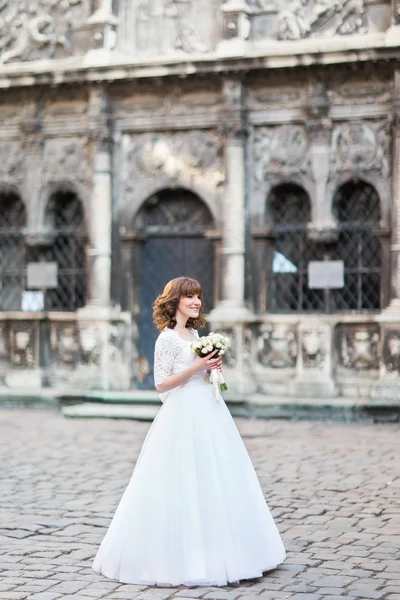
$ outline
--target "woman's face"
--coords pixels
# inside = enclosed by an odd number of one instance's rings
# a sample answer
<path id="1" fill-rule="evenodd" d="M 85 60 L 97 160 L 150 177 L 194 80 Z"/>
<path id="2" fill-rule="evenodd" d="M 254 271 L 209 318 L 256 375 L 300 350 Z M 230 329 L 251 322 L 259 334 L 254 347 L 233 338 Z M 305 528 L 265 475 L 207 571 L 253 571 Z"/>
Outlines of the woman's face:
<path id="1" fill-rule="evenodd" d="M 196 319 L 199 315 L 202 304 L 201 296 L 197 294 L 186 296 L 182 296 L 179 301 L 177 309 L 177 314 L 180 313 L 187 321 L 189 318 Z"/>

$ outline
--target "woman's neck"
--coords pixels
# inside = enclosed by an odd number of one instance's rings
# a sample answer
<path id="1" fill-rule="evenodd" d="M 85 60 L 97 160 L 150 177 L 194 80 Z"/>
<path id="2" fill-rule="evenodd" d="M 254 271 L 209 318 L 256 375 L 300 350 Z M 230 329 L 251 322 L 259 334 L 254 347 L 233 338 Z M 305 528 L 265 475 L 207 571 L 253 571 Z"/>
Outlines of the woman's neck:
<path id="1" fill-rule="evenodd" d="M 186 319 L 179 314 L 175 315 L 176 323 L 175 329 L 182 332 L 186 330 L 187 328 L 187 319 Z"/>

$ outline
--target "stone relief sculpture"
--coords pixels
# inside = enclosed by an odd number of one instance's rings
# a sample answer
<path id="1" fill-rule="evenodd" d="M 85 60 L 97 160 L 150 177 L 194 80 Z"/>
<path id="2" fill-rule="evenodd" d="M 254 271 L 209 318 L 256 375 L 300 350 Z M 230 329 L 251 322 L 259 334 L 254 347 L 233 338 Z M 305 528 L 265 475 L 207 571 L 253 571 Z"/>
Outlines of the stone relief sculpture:
<path id="1" fill-rule="evenodd" d="M 22 180 L 23 175 L 24 154 L 17 144 L 10 142 L 6 142 L 0 145 L 0 181 L 9 180 L 13 182 Z"/>
<path id="2" fill-rule="evenodd" d="M 275 128 L 268 128 L 264 127 L 257 129 L 254 136 L 253 145 L 254 176 L 256 185 L 260 186 L 264 181 L 266 173 L 289 173 L 293 171 L 302 172 L 306 171 L 309 158 L 309 142 L 303 127 L 294 125 Z"/>
<path id="3" fill-rule="evenodd" d="M 83 141 L 77 139 L 63 140 L 64 141 L 59 140 L 48 140 L 45 146 L 43 165 L 43 178 L 47 183 L 51 183 L 55 182 L 60 183 L 70 181 L 76 182 L 82 186 L 90 185 L 91 175 L 87 154 Z"/>
<path id="4" fill-rule="evenodd" d="M 211 132 L 204 133 L 196 131 L 172 134 L 141 134 L 129 137 L 129 148 L 126 156 L 127 170 L 127 185 L 132 184 L 136 185 L 138 178 L 153 178 L 157 173 L 165 175 L 174 181 L 182 177 L 197 177 L 207 174 L 207 179 L 210 184 L 221 185 L 224 179 L 222 160 L 222 143 L 219 137 Z"/>
<path id="5" fill-rule="evenodd" d="M 372 169 L 380 171 L 384 177 L 388 176 L 390 170 L 388 156 L 389 137 L 386 130 L 386 125 L 379 124 L 379 128 L 374 128 L 368 124 L 362 122 L 342 125 L 334 129 L 332 137 L 331 152 L 331 168 L 333 172 L 338 171 L 368 171 Z"/>
<path id="6" fill-rule="evenodd" d="M 364 370 L 378 369 L 379 365 L 379 348 L 378 346 L 380 337 L 377 330 L 365 329 L 352 330 L 348 329 L 347 331 L 343 328 L 340 353 L 341 365 L 349 369 Z"/>
<path id="7" fill-rule="evenodd" d="M 297 338 L 295 328 L 277 324 L 279 325 L 268 325 L 262 328 L 257 339 L 257 358 L 259 363 L 265 367 L 278 368 L 292 368 L 296 365 L 297 351 Z"/>
<path id="8" fill-rule="evenodd" d="M 305 368 L 320 370 L 324 370 L 324 364 L 328 351 L 326 344 L 325 333 L 323 329 L 317 329 L 312 328 L 303 330 L 302 335 L 302 340 L 301 344 L 303 364 Z"/>
<path id="9" fill-rule="evenodd" d="M 320 32 L 331 34 L 346 34 L 361 33 L 365 32 L 364 21 L 364 0 L 293 0 L 280 11 L 278 18 L 278 29 L 277 36 L 279 40 L 299 40 Z"/>
<path id="10" fill-rule="evenodd" d="M 194 0 L 137 0 L 136 12 L 137 50 L 149 52 L 164 52 L 170 50 L 181 50 L 187 53 L 194 52 L 205 52 L 209 49 L 202 39 L 195 25 Z"/>
<path id="11" fill-rule="evenodd" d="M 43 58 L 52 58 L 71 54 L 69 42 L 69 35 L 71 28 L 74 24 L 82 23 L 82 18 L 87 15 L 88 0 L 1 0 L 0 5 L 0 63 L 5 63 Z"/>

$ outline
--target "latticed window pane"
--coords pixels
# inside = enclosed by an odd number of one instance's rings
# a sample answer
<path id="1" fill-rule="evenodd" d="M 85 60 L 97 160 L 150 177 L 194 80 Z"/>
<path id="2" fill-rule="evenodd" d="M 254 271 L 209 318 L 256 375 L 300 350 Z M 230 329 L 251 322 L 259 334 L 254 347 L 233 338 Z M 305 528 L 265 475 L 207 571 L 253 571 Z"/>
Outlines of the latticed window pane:
<path id="1" fill-rule="evenodd" d="M 54 242 L 51 248 L 46 251 L 46 260 L 57 262 L 58 266 L 58 288 L 47 291 L 46 304 L 48 309 L 57 309 L 74 310 L 81 307 L 85 304 L 87 287 L 86 268 L 86 238 L 83 209 L 81 203 L 75 195 L 70 193 L 61 193 L 51 198 L 47 211 L 47 218 L 55 235 Z"/>
<path id="2" fill-rule="evenodd" d="M 380 308 L 381 300 L 381 242 L 376 233 L 380 220 L 380 204 L 378 195 L 372 186 L 362 181 L 352 181 L 340 187 L 335 196 L 333 206 L 340 225 L 340 236 L 335 249 L 337 258 L 344 261 L 345 271 L 345 288 L 333 292 L 334 304 L 337 310 L 376 310 Z"/>
<path id="3" fill-rule="evenodd" d="M 270 309 L 276 312 L 292 312 L 306 310 L 319 305 L 318 295 L 308 289 L 306 280 L 308 263 L 310 252 L 307 236 L 306 226 L 310 218 L 310 205 L 308 197 L 304 190 L 298 186 L 290 184 L 284 184 L 274 189 L 268 198 L 268 210 L 277 235 L 272 267 Z"/>
<path id="4" fill-rule="evenodd" d="M 378 224 L 380 219 L 380 207 L 379 198 L 375 189 L 370 185 L 360 181 L 355 180 L 347 183 L 340 187 L 335 196 L 334 203 L 334 209 L 339 222 L 363 225 Z"/>
<path id="5" fill-rule="evenodd" d="M 21 305 L 22 293 L 25 287 L 25 242 L 23 232 L 23 228 L 26 222 L 26 215 L 25 208 L 21 200 L 15 194 L 4 194 L 0 196 L 0 310 L 21 310 Z"/>

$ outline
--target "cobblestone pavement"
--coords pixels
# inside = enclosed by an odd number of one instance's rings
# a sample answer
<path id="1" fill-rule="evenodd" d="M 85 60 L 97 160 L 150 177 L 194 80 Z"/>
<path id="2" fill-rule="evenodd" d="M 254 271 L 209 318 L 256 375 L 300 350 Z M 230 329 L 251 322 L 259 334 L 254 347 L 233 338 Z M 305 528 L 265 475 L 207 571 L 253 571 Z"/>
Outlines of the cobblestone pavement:
<path id="1" fill-rule="evenodd" d="M 287 563 L 262 578 L 223 588 L 149 588 L 110 581 L 90 570 L 92 560 L 129 478 L 149 424 L 130 421 L 66 420 L 57 412 L 13 410 L 1 410 L 0 418 L 0 600 L 85 600 L 94 599 L 121 600 L 166 600 L 170 598 L 203 598 L 211 600 L 279 600 L 335 600 L 346 598 L 400 600 L 400 425 L 375 425 L 248 420 L 238 419 L 237 423 L 261 481 L 267 500 L 281 532 L 288 552 Z"/>

